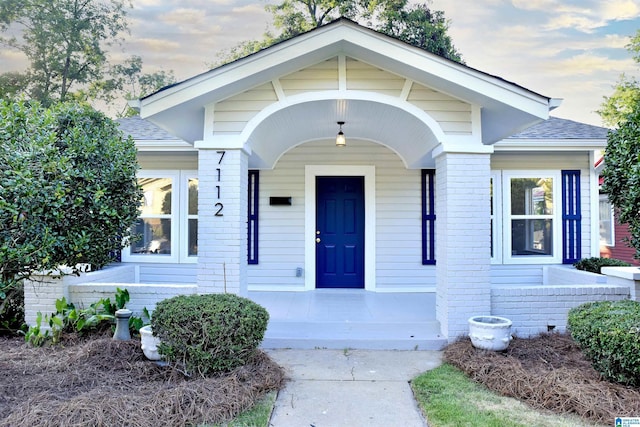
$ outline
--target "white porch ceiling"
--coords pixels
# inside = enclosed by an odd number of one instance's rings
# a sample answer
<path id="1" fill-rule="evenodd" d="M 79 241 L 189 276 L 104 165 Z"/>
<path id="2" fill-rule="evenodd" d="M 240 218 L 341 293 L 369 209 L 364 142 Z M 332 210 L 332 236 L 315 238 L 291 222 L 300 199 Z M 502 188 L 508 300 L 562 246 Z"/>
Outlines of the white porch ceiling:
<path id="1" fill-rule="evenodd" d="M 334 140 L 338 131 L 337 121 L 344 121 L 343 130 L 347 138 L 347 144 L 350 139 L 360 139 L 374 141 L 384 145 L 396 152 L 403 160 L 408 168 L 426 167 L 433 166 L 431 152 L 439 142 L 429 128 L 417 118 L 398 108 L 385 104 L 361 100 L 324 100 L 303 103 L 278 111 L 260 123 L 250 136 L 248 142 L 253 150 L 249 162 L 251 168 L 272 168 L 282 154 L 291 148 L 308 141 L 324 139 Z"/>

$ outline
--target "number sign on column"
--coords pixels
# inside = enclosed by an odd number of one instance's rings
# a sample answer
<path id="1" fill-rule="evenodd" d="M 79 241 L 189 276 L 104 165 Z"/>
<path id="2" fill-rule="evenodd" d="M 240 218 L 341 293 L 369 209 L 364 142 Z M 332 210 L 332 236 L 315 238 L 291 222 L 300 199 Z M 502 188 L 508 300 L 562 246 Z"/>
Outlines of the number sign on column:
<path id="1" fill-rule="evenodd" d="M 223 216 L 223 205 L 221 202 L 216 202 L 215 206 L 217 209 L 214 216 Z M 216 168 L 217 174 L 217 183 L 221 183 L 222 167 Z M 218 163 L 219 167 L 221 165 L 226 151 L 216 151 L 220 156 Z M 220 200 L 221 196 L 221 186 L 220 184 L 216 185 L 217 193 L 217 199 Z"/>

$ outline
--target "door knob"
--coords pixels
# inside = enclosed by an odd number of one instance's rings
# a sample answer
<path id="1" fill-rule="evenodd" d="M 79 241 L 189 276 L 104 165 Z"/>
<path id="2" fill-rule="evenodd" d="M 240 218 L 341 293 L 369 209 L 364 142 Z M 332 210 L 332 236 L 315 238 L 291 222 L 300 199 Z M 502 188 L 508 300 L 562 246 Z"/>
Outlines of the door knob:
<path id="1" fill-rule="evenodd" d="M 321 241 L 321 239 L 320 238 L 316 238 L 316 243 L 320 243 Z"/>

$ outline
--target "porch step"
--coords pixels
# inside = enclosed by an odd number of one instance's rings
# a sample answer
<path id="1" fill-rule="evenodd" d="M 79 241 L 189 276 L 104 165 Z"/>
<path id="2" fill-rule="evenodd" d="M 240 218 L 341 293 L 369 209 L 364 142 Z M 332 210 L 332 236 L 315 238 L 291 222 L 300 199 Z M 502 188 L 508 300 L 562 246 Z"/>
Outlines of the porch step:
<path id="1" fill-rule="evenodd" d="M 265 348 L 325 349 L 344 349 L 397 350 L 442 350 L 448 341 L 440 334 L 440 326 L 438 321 L 404 322 L 365 322 L 343 321 L 299 321 L 274 320 L 270 321 L 261 346 Z"/>

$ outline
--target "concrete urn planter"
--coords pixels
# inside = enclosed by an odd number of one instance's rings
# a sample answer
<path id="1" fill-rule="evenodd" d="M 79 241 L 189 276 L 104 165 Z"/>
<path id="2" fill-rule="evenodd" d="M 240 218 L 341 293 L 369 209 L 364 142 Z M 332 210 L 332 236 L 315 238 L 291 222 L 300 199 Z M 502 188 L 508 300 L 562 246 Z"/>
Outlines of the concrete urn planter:
<path id="1" fill-rule="evenodd" d="M 501 351 L 506 349 L 512 339 L 511 332 L 511 328 L 512 324 L 511 320 L 502 317 L 492 316 L 475 316 L 468 319 L 469 327 L 469 333 L 473 346 L 480 349 L 496 351 Z"/>
<path id="2" fill-rule="evenodd" d="M 142 327 L 139 331 L 141 336 L 141 347 L 146 357 L 150 360 L 157 361 L 161 360 L 161 355 L 158 353 L 157 348 L 160 343 L 160 339 L 154 336 L 150 325 Z"/>

